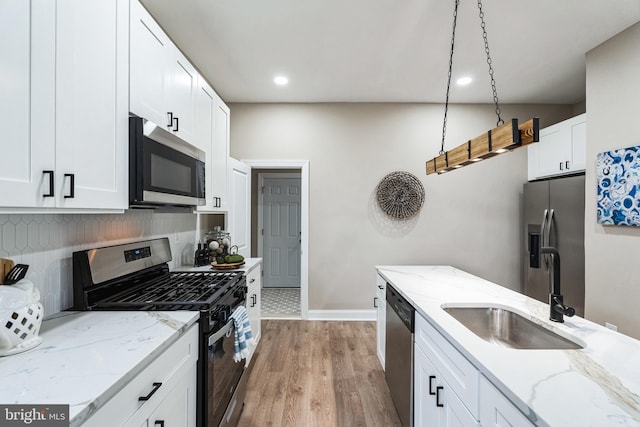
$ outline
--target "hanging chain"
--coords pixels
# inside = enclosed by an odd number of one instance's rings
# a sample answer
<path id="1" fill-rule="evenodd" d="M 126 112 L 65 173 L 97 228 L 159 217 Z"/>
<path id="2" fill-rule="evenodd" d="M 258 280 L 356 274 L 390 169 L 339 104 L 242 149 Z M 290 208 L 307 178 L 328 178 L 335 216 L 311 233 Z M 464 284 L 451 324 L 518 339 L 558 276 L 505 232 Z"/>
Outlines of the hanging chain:
<path id="1" fill-rule="evenodd" d="M 453 24 L 450 55 L 449 64 L 447 85 L 445 106 L 443 123 L 442 136 L 441 149 L 439 153 L 440 155 L 444 154 L 444 147 L 446 131 L 446 127 L 448 107 L 449 100 L 450 86 L 452 74 L 453 57 L 454 51 L 455 35 L 457 19 L 457 13 L 459 4 L 459 0 L 455 0 L 455 6 L 453 16 Z"/>
<path id="2" fill-rule="evenodd" d="M 486 55 L 487 55 L 487 62 L 489 69 L 490 80 L 493 93 L 493 100 L 495 104 L 495 109 L 498 120 L 497 121 L 497 126 L 504 124 L 504 120 L 501 118 L 499 104 L 494 76 L 494 71 L 492 65 L 492 61 L 490 55 L 486 29 L 486 25 L 484 19 L 484 13 L 482 9 L 482 4 L 481 0 L 478 0 L 479 17 L 480 17 Z"/>

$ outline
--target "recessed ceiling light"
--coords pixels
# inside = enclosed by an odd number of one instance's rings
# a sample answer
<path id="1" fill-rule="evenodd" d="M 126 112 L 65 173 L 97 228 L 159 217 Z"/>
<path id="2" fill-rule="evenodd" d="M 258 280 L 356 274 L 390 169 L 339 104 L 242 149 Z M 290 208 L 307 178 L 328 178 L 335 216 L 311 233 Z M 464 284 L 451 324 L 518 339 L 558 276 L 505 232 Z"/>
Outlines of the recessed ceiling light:
<path id="1" fill-rule="evenodd" d="M 456 83 L 460 86 L 464 86 L 469 84 L 472 82 L 472 78 L 467 76 L 466 76 L 458 79 L 457 79 Z"/>
<path id="2" fill-rule="evenodd" d="M 287 85 L 289 81 L 287 77 L 283 76 L 276 76 L 274 79 L 274 83 L 279 86 L 283 86 Z"/>

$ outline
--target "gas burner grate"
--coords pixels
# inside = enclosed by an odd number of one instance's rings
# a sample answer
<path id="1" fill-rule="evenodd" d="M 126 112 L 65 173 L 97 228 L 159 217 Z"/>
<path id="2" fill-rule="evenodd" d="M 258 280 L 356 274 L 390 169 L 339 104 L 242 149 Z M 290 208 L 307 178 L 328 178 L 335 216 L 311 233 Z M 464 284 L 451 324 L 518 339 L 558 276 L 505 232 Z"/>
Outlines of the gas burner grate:
<path id="1" fill-rule="evenodd" d="M 98 305 L 102 308 L 133 307 L 143 307 L 147 309 L 180 310 L 206 309 L 232 288 L 242 275 L 242 272 L 172 272 L 146 282 L 143 287 L 115 295 L 102 301 Z"/>

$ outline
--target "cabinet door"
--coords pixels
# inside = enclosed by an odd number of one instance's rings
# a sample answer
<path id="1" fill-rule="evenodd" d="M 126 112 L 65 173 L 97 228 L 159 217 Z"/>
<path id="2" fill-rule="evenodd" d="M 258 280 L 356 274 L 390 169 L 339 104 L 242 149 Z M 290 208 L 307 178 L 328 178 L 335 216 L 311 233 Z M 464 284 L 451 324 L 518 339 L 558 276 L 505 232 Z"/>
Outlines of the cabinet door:
<path id="1" fill-rule="evenodd" d="M 227 209 L 228 203 L 227 174 L 229 151 L 229 142 L 230 110 L 218 96 L 214 111 L 214 141 L 212 149 L 212 164 L 208 166 L 212 169 L 212 194 L 214 198 L 219 198 L 216 207 L 223 210 Z"/>
<path id="2" fill-rule="evenodd" d="M 545 129 L 540 132 L 540 142 L 536 145 L 537 153 L 536 165 L 537 177 L 542 177 L 556 175 L 564 172 L 566 168 L 566 162 L 571 160 L 571 147 L 570 143 L 571 135 L 570 128 L 560 125 L 555 125 Z"/>
<path id="3" fill-rule="evenodd" d="M 165 81 L 168 67 L 167 50 L 171 42 L 161 28 L 137 0 L 131 0 L 130 43 L 130 111 L 135 114 L 167 128 L 173 124 L 169 120 L 165 106 L 166 102 L 165 95 L 166 85 Z"/>
<path id="4" fill-rule="evenodd" d="M 436 369 L 422 350 L 418 347 L 414 345 L 414 426 L 442 426 L 442 413 L 438 409 L 435 395 L 437 386 Z"/>
<path id="5" fill-rule="evenodd" d="M 385 368 L 385 356 L 386 324 L 386 281 L 379 275 L 377 276 L 376 291 L 377 304 L 376 311 L 376 333 L 377 355 L 384 371 Z"/>
<path id="6" fill-rule="evenodd" d="M 55 3 L 46 1 L 2 0 L 0 4 L 0 56 L 2 60 L 2 82 L 0 86 L 0 125 L 3 130 L 3 136 L 0 140 L 0 193 L 0 207 L 53 207 L 55 202 L 53 197 L 44 197 L 53 191 L 49 184 L 54 175 L 45 171 L 54 171 L 55 87 L 54 83 L 55 73 Z"/>
<path id="7" fill-rule="evenodd" d="M 170 55 L 167 71 L 165 75 L 166 91 L 166 106 L 167 112 L 173 116 L 173 122 L 169 130 L 173 132 L 181 138 L 190 143 L 195 144 L 194 137 L 194 103 L 197 87 L 197 74 L 194 68 L 175 46 L 171 44 L 167 51 Z"/>
<path id="8" fill-rule="evenodd" d="M 232 239 L 232 245 L 238 246 L 238 253 L 246 257 L 251 256 L 251 167 L 233 158 L 229 158 L 229 181 L 230 191 L 229 228 Z"/>
<path id="9" fill-rule="evenodd" d="M 68 0 L 57 3 L 56 60 L 56 184 L 57 206 L 71 208 L 102 208 L 123 209 L 127 207 L 128 87 L 128 2 L 124 0 L 87 2 L 83 0 Z"/>
<path id="10" fill-rule="evenodd" d="M 575 123 L 571 128 L 571 153 L 572 153 L 570 166 L 570 170 L 574 172 L 586 169 L 586 117 L 585 120 Z"/>
<path id="11" fill-rule="evenodd" d="M 194 141 L 194 145 L 206 152 L 206 160 L 207 188 L 209 185 L 210 171 L 207 169 L 210 163 L 214 129 L 213 124 L 214 92 L 202 77 L 198 77 L 198 88 L 195 97 L 195 108 Z"/>
<path id="12" fill-rule="evenodd" d="M 196 364 L 179 380 L 148 419 L 148 424 L 142 424 L 151 427 L 170 427 L 174 426 L 195 427 L 196 423 Z"/>
<path id="13" fill-rule="evenodd" d="M 247 312 L 251 325 L 253 337 L 258 341 L 259 341 L 261 334 L 261 270 L 262 272 L 261 263 L 248 273 L 246 280 L 247 280 L 248 293 L 247 296 Z"/>
<path id="14" fill-rule="evenodd" d="M 480 411 L 481 423 L 483 427 L 523 427 L 535 425 L 530 421 L 494 386 L 482 375 L 480 383 Z"/>
<path id="15" fill-rule="evenodd" d="M 415 345 L 414 352 L 414 426 L 466 427 L 476 427 L 480 425 L 463 404 L 448 384 L 423 350 Z"/>

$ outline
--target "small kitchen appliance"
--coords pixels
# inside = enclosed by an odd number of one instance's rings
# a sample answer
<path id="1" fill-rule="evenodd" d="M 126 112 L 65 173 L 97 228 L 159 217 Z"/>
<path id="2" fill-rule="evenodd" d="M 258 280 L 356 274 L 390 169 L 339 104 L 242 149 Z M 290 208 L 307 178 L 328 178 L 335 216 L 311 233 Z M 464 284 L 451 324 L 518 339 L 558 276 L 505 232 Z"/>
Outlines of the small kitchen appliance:
<path id="1" fill-rule="evenodd" d="M 243 407 L 246 379 L 244 362 L 234 363 L 234 322 L 231 316 L 238 307 L 246 305 L 246 281 L 242 272 L 233 271 L 217 272 L 170 272 L 167 263 L 172 259 L 168 238 L 161 238 L 81 251 L 73 253 L 74 310 L 192 310 L 200 312 L 200 337 L 197 388 L 197 426 L 210 427 L 222 425 L 235 425 Z"/>

